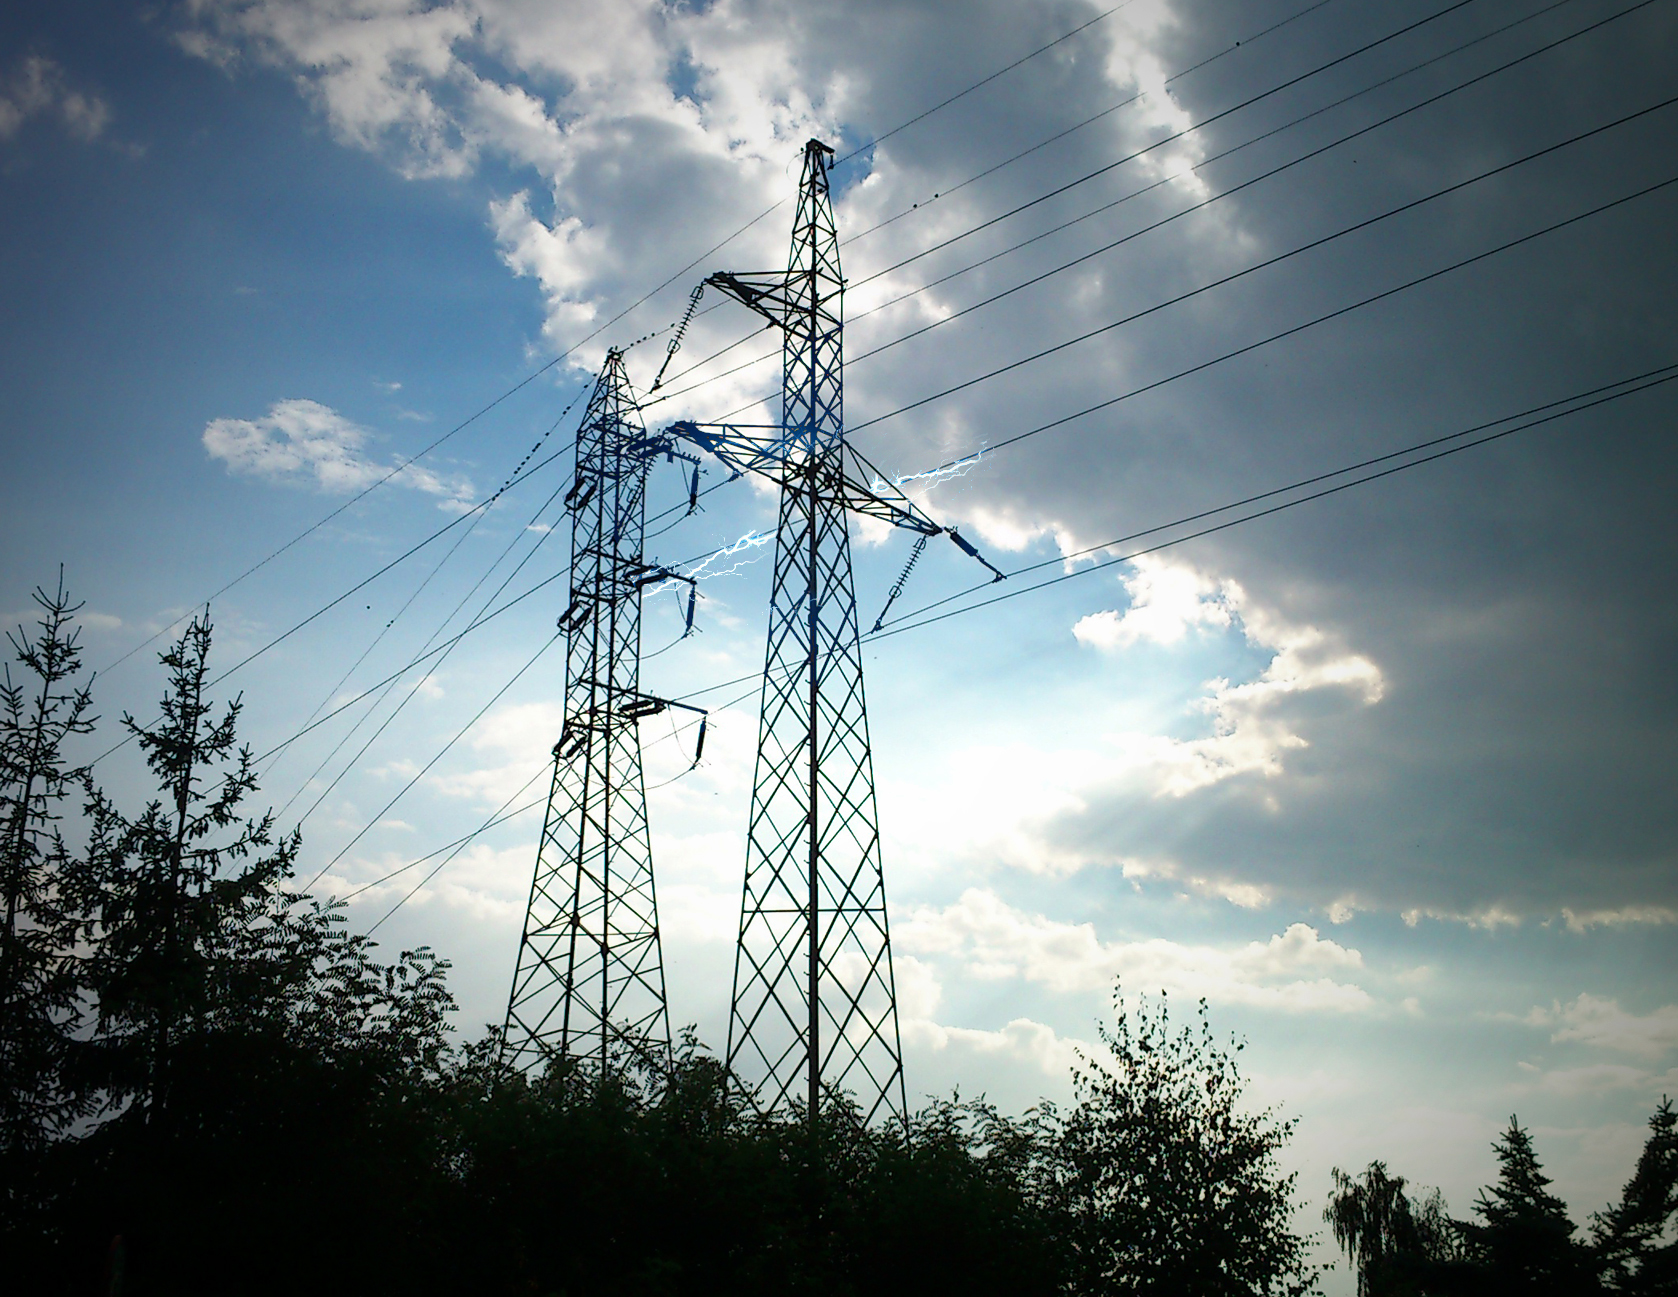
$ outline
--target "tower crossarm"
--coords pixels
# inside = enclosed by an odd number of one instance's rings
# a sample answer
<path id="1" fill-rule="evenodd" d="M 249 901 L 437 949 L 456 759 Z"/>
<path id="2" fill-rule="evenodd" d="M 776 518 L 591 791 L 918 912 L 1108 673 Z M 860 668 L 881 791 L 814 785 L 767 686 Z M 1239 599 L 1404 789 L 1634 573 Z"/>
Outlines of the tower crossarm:
<path id="1" fill-rule="evenodd" d="M 762 316 L 772 325 L 785 329 L 789 320 L 807 319 L 810 313 L 810 302 L 800 300 L 801 281 L 808 278 L 808 272 L 778 270 L 762 272 L 718 272 L 706 278 L 706 285 L 716 287 Z M 816 312 L 820 322 L 838 322 L 828 301 L 817 299 Z"/>
<path id="2" fill-rule="evenodd" d="M 665 436 L 694 444 L 720 460 L 737 474 L 757 473 L 785 487 L 796 486 L 812 468 L 812 459 L 793 433 L 782 425 L 700 424 L 691 421 L 676 421 L 665 430 Z M 943 526 L 926 515 L 849 447 L 842 452 L 872 471 L 875 485 L 870 485 L 846 472 L 827 489 L 846 509 L 925 536 L 948 535 L 957 546 L 992 572 L 994 580 L 1004 580 L 1004 574 L 987 560 L 955 528 Z"/>

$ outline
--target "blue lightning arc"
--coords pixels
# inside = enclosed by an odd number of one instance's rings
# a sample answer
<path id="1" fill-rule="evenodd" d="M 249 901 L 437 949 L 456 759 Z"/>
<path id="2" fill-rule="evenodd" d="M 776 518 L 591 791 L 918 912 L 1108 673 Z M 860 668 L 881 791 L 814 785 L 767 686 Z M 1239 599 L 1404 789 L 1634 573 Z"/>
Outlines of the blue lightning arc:
<path id="1" fill-rule="evenodd" d="M 682 580 L 692 583 L 735 574 L 745 566 L 755 561 L 757 556 L 744 559 L 725 569 L 709 570 L 713 563 L 748 550 L 760 548 L 774 539 L 774 532 L 749 532 L 730 544 L 716 550 L 700 559 L 682 575 Z M 678 582 L 672 579 L 664 581 L 650 587 L 644 594 L 650 597 L 676 586 Z"/>
<path id="2" fill-rule="evenodd" d="M 971 469 L 979 464 L 986 450 L 982 449 L 972 455 L 941 467 L 896 477 L 889 482 L 876 476 L 871 487 L 877 492 L 895 488 L 901 490 L 910 483 L 924 482 L 923 493 L 943 481 L 965 476 Z"/>
<path id="3" fill-rule="evenodd" d="M 707 570 L 712 563 L 739 553 L 766 545 L 775 537 L 771 532 L 749 532 L 734 542 L 708 555 L 688 570 L 685 575 L 694 580 L 702 580 L 734 574 L 750 563 L 755 561 L 755 557 L 742 560 L 727 569 L 714 571 Z"/>

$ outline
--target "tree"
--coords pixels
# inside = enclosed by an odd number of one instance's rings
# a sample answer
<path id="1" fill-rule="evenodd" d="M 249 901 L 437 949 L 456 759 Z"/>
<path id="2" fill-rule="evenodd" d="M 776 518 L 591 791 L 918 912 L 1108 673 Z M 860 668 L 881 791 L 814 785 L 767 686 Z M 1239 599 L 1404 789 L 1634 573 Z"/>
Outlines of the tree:
<path id="1" fill-rule="evenodd" d="M 8 662 L 0 690 L 0 885 L 4 908 L 0 939 L 0 1156 L 7 1158 L 40 1147 L 75 1114 L 59 1080 L 77 1015 L 75 979 L 68 955 L 70 917 L 63 908 L 61 891 L 67 853 L 58 827 L 60 804 L 82 775 L 66 763 L 65 741 L 92 730 L 90 684 L 72 684 L 80 669 L 79 632 L 71 625 L 78 608 L 64 591 L 62 572 L 54 594 L 37 587 L 33 597 L 40 609 L 39 634 L 32 639 L 22 628 L 7 635 L 24 676 L 15 680 Z"/>
<path id="2" fill-rule="evenodd" d="M 1669 1098 L 1664 1097 L 1649 1121 L 1650 1133 L 1630 1181 L 1625 1185 L 1619 1204 L 1593 1217 L 1592 1242 L 1600 1271 L 1611 1291 L 1648 1297 L 1658 1294 L 1678 1294 L 1678 1241 L 1669 1237 L 1669 1228 L 1678 1221 L 1678 1117 Z"/>
<path id="3" fill-rule="evenodd" d="M 86 1077 L 110 1111 L 136 1103 L 149 1124 L 168 1108 L 173 1056 L 184 1033 L 200 1032 L 222 1017 L 248 1015 L 265 997 L 249 994 L 254 956 L 283 954 L 284 946 L 265 945 L 258 931 L 275 917 L 276 886 L 289 876 L 300 838 L 276 836 L 272 812 L 246 821 L 238 808 L 257 785 L 249 748 L 235 750 L 240 699 L 233 699 L 216 718 L 214 704 L 205 696 L 212 631 L 207 616 L 194 619 L 178 641 L 160 656 L 170 678 L 159 721 L 144 727 L 125 713 L 121 724 L 141 750 L 162 794 L 131 819 L 100 791 L 88 783 L 89 848 L 78 876 L 93 952 L 88 962 L 88 984 L 97 997 L 97 1026 Z"/>
<path id="4" fill-rule="evenodd" d="M 1332 1172 L 1334 1188 L 1324 1214 L 1335 1239 L 1356 1269 L 1359 1297 L 1387 1297 L 1449 1290 L 1449 1281 L 1462 1255 L 1456 1224 L 1450 1219 L 1444 1197 L 1436 1188 L 1417 1204 L 1409 1200 L 1404 1177 L 1389 1175 L 1385 1163 L 1375 1160 L 1358 1178 L 1335 1168 Z"/>
<path id="5" fill-rule="evenodd" d="M 1105 1057 L 1082 1057 L 1074 1075 L 1076 1105 L 1064 1116 L 1046 1108 L 1049 1147 L 1043 1192 L 1061 1218 L 1072 1265 L 1071 1290 L 1089 1297 L 1106 1294 L 1301 1294 L 1314 1289 L 1318 1272 L 1305 1261 L 1305 1241 L 1289 1228 L 1295 1177 L 1279 1173 L 1275 1156 L 1294 1131 L 1293 1121 L 1239 1110 L 1245 1084 L 1236 1056 L 1244 1046 L 1221 1047 L 1212 1037 L 1205 1001 L 1200 1002 L 1197 1025 L 1173 1032 L 1164 995 L 1156 1008 L 1143 998 L 1133 1015 L 1119 991 L 1115 992 L 1116 1024 L 1101 1031 Z"/>
<path id="6" fill-rule="evenodd" d="M 1598 1290 L 1588 1249 L 1575 1239 L 1576 1225 L 1568 1218 L 1565 1204 L 1548 1190 L 1550 1179 L 1542 1172 L 1530 1133 L 1512 1116 L 1507 1132 L 1493 1144 L 1499 1164 L 1498 1183 L 1482 1190 L 1473 1207 L 1480 1220 L 1459 1223 L 1467 1258 L 1482 1270 L 1482 1293 L 1510 1292 L 1536 1297 L 1548 1294 L 1569 1297 Z"/>

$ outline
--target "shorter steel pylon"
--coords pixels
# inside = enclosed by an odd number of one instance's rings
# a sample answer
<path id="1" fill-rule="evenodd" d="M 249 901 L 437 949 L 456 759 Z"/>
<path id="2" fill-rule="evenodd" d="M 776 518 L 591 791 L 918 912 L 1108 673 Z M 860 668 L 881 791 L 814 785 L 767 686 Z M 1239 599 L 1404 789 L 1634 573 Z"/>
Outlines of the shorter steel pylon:
<path id="1" fill-rule="evenodd" d="M 602 1074 L 634 1060 L 665 1068 L 672 1048 L 637 721 L 674 705 L 639 691 L 641 592 L 650 584 L 684 577 L 643 560 L 645 492 L 651 458 L 675 453 L 668 440 L 646 437 L 620 352 L 611 351 L 594 389 L 577 437 L 575 481 L 565 501 L 573 520 L 570 601 L 558 624 L 568 641 L 562 734 L 553 749 L 554 769 L 505 1023 L 502 1057 L 520 1071 L 531 1071 L 563 1057 Z"/>

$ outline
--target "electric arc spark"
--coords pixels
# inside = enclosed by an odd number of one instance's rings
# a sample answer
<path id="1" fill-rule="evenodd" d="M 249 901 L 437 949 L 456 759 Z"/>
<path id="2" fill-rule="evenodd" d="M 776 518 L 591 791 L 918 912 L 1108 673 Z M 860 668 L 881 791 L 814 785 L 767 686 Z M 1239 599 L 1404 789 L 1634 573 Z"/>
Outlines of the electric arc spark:
<path id="1" fill-rule="evenodd" d="M 876 477 L 871 487 L 877 492 L 894 488 L 901 490 L 908 484 L 915 482 L 925 482 L 921 494 L 944 481 L 964 476 L 980 462 L 986 450 L 982 449 L 977 452 L 945 466 L 900 476 L 889 481 Z"/>
<path id="2" fill-rule="evenodd" d="M 726 569 L 712 571 L 707 570 L 712 563 L 750 549 L 761 547 L 775 538 L 772 532 L 749 532 L 729 545 L 715 551 L 695 564 L 685 575 L 696 581 L 735 574 L 745 566 L 755 561 L 755 557 L 742 560 Z"/>

